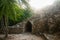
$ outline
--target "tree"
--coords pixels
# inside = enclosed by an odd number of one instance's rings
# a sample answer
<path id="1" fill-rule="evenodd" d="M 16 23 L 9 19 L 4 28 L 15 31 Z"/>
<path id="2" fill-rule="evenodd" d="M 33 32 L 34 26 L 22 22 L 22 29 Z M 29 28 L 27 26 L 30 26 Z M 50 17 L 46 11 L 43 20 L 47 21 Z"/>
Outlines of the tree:
<path id="1" fill-rule="evenodd" d="M 5 31 L 5 37 L 8 37 L 8 18 L 11 17 L 11 19 L 15 20 L 16 20 L 16 16 L 15 16 L 17 13 L 16 9 L 17 7 L 19 11 L 20 9 L 20 8 L 17 2 L 17 0 L 0 0 L 0 19 L 1 19 L 3 23 L 2 22 L 3 25 L 2 26 L 4 27 Z M 21 2 L 27 6 L 27 4 L 26 0 L 20 0 Z M 14 18 L 15 19 L 13 19 L 13 18 Z"/>

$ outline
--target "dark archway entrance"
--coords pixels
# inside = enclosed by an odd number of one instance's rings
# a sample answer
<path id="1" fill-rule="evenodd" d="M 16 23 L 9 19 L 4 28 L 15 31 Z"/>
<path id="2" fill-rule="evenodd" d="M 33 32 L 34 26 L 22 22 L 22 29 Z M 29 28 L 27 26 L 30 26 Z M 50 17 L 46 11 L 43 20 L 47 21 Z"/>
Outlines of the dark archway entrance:
<path id="1" fill-rule="evenodd" d="M 32 32 L 32 24 L 28 21 L 26 24 L 25 28 L 25 32 Z"/>

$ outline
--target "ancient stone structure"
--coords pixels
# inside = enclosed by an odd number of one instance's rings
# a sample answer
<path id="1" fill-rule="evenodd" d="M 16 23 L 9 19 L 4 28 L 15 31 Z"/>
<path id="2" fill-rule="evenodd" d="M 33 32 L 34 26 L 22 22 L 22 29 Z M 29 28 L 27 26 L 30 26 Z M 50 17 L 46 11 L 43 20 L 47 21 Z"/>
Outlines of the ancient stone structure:
<path id="1" fill-rule="evenodd" d="M 42 17 L 38 16 L 32 17 L 28 19 L 25 21 L 24 21 L 12 26 L 9 26 L 9 33 L 22 33 L 26 32 L 35 33 L 50 33 L 48 32 L 52 33 L 58 31 L 60 31 L 60 30 L 57 29 L 60 29 L 60 23 L 59 25 L 60 21 L 60 14 L 55 14 L 47 17 L 40 18 Z M 2 33 L 2 30 L 0 30 L 0 33 Z"/>

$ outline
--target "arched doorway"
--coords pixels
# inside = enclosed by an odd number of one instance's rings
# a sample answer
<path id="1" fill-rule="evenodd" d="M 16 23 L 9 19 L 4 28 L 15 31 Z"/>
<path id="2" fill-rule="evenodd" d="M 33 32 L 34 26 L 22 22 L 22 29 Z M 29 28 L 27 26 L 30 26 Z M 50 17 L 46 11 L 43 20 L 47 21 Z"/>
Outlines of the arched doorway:
<path id="1" fill-rule="evenodd" d="M 25 32 L 32 32 L 32 26 L 31 22 L 28 21 L 26 24 L 25 28 Z"/>

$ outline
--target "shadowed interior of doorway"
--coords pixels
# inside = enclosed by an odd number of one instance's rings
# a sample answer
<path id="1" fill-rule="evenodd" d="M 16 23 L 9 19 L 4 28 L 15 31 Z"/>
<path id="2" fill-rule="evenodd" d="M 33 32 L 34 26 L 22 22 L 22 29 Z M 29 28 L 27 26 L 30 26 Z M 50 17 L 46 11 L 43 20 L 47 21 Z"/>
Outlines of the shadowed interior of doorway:
<path id="1" fill-rule="evenodd" d="M 30 21 L 29 20 L 26 24 L 25 28 L 25 32 L 32 32 L 32 25 Z"/>

